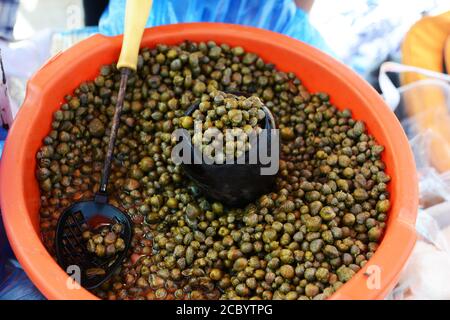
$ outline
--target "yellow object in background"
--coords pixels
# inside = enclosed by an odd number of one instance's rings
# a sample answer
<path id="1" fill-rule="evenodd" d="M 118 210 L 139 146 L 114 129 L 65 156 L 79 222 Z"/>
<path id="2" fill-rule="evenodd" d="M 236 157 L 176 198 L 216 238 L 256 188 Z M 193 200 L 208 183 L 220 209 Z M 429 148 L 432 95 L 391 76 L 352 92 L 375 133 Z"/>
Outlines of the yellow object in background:
<path id="1" fill-rule="evenodd" d="M 424 132 L 428 130 L 433 133 L 430 148 L 432 165 L 442 172 L 450 170 L 450 106 L 444 90 L 436 86 L 419 86 L 413 90 L 410 90 L 404 93 L 405 110 L 409 117 L 413 117 L 417 122 L 419 131 Z M 448 73 L 450 66 L 450 11 L 440 15 L 424 17 L 413 26 L 406 35 L 402 47 L 402 63 L 408 65 L 443 73 Z M 426 76 L 415 73 L 407 73 L 402 75 L 401 80 L 403 86 L 427 78 Z"/>

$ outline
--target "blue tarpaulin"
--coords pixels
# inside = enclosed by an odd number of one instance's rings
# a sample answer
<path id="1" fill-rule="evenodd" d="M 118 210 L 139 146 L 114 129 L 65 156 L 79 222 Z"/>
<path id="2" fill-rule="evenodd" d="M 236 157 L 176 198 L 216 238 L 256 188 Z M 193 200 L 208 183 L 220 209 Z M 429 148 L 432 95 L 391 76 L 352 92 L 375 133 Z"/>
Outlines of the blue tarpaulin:
<path id="1" fill-rule="evenodd" d="M 216 22 L 231 23 L 257 27 L 281 33 L 305 42 L 329 53 L 332 52 L 319 33 L 311 24 L 307 14 L 295 5 L 294 0 L 218 0 L 214 1 L 196 0 L 154 0 L 147 27 L 186 22 Z M 115 35 L 123 33 L 125 0 L 110 0 L 108 7 L 101 17 L 99 25 L 99 32 L 106 35 Z"/>

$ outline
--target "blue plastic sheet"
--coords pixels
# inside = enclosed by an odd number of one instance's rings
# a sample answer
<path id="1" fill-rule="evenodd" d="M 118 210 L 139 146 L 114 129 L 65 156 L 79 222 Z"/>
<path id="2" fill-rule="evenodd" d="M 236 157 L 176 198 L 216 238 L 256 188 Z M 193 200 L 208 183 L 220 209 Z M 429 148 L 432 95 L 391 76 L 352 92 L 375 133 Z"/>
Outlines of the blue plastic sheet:
<path id="1" fill-rule="evenodd" d="M 0 283 L 2 283 L 2 280 L 5 278 L 6 274 L 6 262 L 10 254 L 10 249 L 8 245 L 7 240 L 3 226 L 1 216 L 0 217 Z"/>
<path id="2" fill-rule="evenodd" d="M 305 42 L 329 53 L 332 52 L 319 33 L 311 24 L 306 13 L 302 10 L 297 8 L 293 0 L 195 0 L 154 0 L 151 13 L 147 23 L 147 27 L 186 22 L 221 22 L 238 24 L 257 27 L 281 33 Z M 110 0 L 109 5 L 100 19 L 99 28 L 100 33 L 107 35 L 115 35 L 123 33 L 125 0 Z"/>
<path id="3" fill-rule="evenodd" d="M 25 273 L 14 259 L 12 259 L 7 261 L 5 265 L 5 275 L 3 280 L 0 284 L 0 300 L 42 300 L 46 299 L 43 296 L 32 283 L 29 279 Z"/>
<path id="4" fill-rule="evenodd" d="M 1 216 L 0 217 L 0 300 L 41 300 L 45 298 L 42 295 L 31 282 L 21 267 L 15 259 L 7 240 L 3 226 Z"/>

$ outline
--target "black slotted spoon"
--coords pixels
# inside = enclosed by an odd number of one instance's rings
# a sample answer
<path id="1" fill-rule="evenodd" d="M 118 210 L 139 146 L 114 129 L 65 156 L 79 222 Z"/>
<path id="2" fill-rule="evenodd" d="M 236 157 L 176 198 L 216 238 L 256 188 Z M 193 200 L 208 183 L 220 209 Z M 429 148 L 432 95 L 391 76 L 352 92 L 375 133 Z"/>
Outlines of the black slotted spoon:
<path id="1" fill-rule="evenodd" d="M 132 239 L 132 222 L 128 216 L 115 206 L 108 204 L 107 188 L 113 156 L 114 148 L 120 121 L 126 89 L 127 80 L 132 72 L 136 71 L 139 49 L 142 36 L 152 3 L 152 0 L 133 0 L 127 1 L 126 8 L 124 37 L 117 66 L 121 74 L 120 85 L 105 159 L 101 178 L 100 187 L 93 200 L 76 202 L 62 212 L 56 227 L 55 244 L 55 250 L 58 264 L 66 271 L 73 270 L 78 267 L 80 272 L 79 276 L 80 284 L 87 289 L 94 289 L 110 278 L 126 256 Z M 124 250 L 108 258 L 101 258 L 88 251 L 86 243 L 82 236 L 83 232 L 87 230 L 95 231 L 99 227 L 118 224 L 122 226 L 120 237 L 124 240 L 125 246 Z"/>

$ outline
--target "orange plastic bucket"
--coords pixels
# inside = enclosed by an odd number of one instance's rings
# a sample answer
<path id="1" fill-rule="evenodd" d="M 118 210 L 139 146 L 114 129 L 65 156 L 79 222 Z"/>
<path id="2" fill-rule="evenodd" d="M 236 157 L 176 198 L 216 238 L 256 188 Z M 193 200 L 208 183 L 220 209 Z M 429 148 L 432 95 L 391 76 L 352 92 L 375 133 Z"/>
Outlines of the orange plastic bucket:
<path id="1" fill-rule="evenodd" d="M 413 157 L 406 137 L 398 121 L 377 93 L 363 80 L 348 68 L 322 52 L 296 40 L 276 33 L 254 28 L 225 24 L 194 23 L 163 26 L 146 30 L 141 46 L 153 46 L 159 43 L 174 44 L 187 40 L 196 41 L 214 40 L 219 43 L 227 43 L 234 46 L 239 45 L 260 55 L 264 60 L 272 62 L 281 70 L 295 72 L 310 91 L 323 91 L 330 94 L 332 102 L 340 108 L 348 107 L 352 109 L 354 117 L 365 121 L 369 131 L 386 148 L 383 157 L 387 167 L 387 172 L 392 178 L 390 188 L 392 205 L 384 238 L 378 250 L 365 266 L 347 283 L 333 295 L 332 299 L 382 299 L 395 284 L 404 265 L 414 245 L 416 236 L 414 228 L 418 205 L 417 182 Z M 69 289 L 66 285 L 68 276 L 56 263 L 46 250 L 40 239 L 38 210 L 39 206 L 39 191 L 34 172 L 36 163 L 35 156 L 43 138 L 50 129 L 53 112 L 59 108 L 65 95 L 73 90 L 83 81 L 94 79 L 101 65 L 116 61 L 120 52 L 121 37 L 105 37 L 97 34 L 53 58 L 37 72 L 29 82 L 25 100 L 12 127 L 3 153 L 0 188 L 2 213 L 8 236 L 16 256 L 30 278 L 48 299 L 96 299 L 94 295 L 83 289 Z"/>

